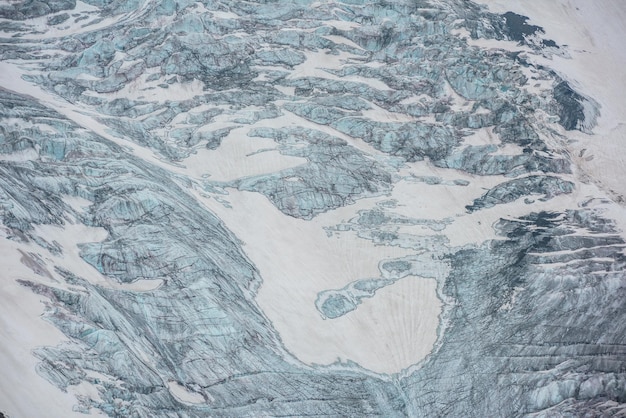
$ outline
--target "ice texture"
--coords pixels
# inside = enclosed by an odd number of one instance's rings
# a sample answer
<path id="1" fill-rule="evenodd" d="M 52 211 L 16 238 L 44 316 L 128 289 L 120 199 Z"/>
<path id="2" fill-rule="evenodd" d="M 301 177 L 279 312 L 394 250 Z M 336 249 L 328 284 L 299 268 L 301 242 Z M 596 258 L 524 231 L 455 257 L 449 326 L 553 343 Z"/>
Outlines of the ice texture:
<path id="1" fill-rule="evenodd" d="M 532 414 L 566 416 L 580 406 L 579 413 L 598 413 L 603 410 L 589 386 L 617 402 L 613 405 L 618 411 L 625 382 L 623 373 L 614 367 L 623 360 L 623 325 L 608 319 L 620 310 L 623 288 L 621 284 L 624 260 L 621 247 L 612 244 L 623 239 L 612 233 L 612 225 L 592 211 L 581 210 L 564 213 L 533 213 L 516 221 L 501 221 L 497 227 L 505 240 L 494 241 L 479 248 L 457 252 L 451 261 L 452 270 L 444 285 L 445 293 L 454 297 L 457 303 L 450 313 L 452 321 L 440 350 L 425 367 L 403 380 L 403 389 L 422 395 L 412 396 L 410 410 L 419 415 L 437 415 L 444 404 L 448 416 L 464 415 L 468 411 L 478 415 L 517 416 Z M 595 258 L 582 250 L 596 246 L 606 251 L 601 258 Z M 601 307 L 586 302 L 597 293 L 604 295 Z M 570 263 L 563 263 L 563 251 L 574 251 Z M 601 383 L 601 379 L 610 375 L 615 384 Z M 467 373 L 468 367 L 487 372 Z"/>
<path id="2" fill-rule="evenodd" d="M 34 354 L 42 360 L 37 372 L 63 390 L 84 381 L 94 385 L 100 395 L 98 399 L 78 398 L 79 411 L 95 407 L 110 415 L 165 416 L 175 412 L 190 416 L 225 416 L 267 413 L 297 415 L 306 410 L 316 414 L 328 414 L 343 410 L 350 414 L 386 414 L 400 408 L 402 403 L 396 389 L 362 373 L 315 370 L 298 363 L 281 345 L 277 335 L 254 301 L 254 294 L 261 278 L 242 252 L 238 242 L 213 215 L 200 206 L 164 172 L 122 152 L 117 146 L 84 131 L 60 115 L 26 98 L 2 92 L 3 115 L 20 115 L 47 127 L 60 126 L 68 142 L 74 140 L 81 153 L 65 153 L 59 158 L 43 147 L 35 161 L 2 163 L 3 169 L 12 170 L 5 178 L 13 184 L 5 187 L 13 193 L 12 205 L 5 209 L 4 224 L 22 235 L 21 240 L 37 239 L 31 224 L 65 224 L 70 213 L 88 225 L 106 228 L 109 237 L 103 242 L 84 244 L 81 248 L 81 257 L 103 274 L 120 282 L 164 278 L 163 286 L 144 292 L 112 289 L 92 284 L 69 271 L 57 269 L 68 286 L 48 285 L 26 280 L 21 282 L 49 300 L 45 317 L 71 339 L 60 347 L 39 347 Z M 168 381 L 174 381 L 207 401 L 204 406 L 184 405 L 169 392 Z M 59 198 L 61 194 L 81 196 L 90 202 L 87 212 L 76 213 Z M 346 390 L 356 390 L 358 402 L 331 397 Z M 49 185 L 56 186 L 58 195 L 44 192 Z M 28 200 L 29 211 L 16 204 Z M 306 387 L 307 396 L 291 387 Z M 29 187 L 20 187 L 21 182 L 28 181 Z M 40 134 L 39 141 L 47 141 L 46 136 Z"/>
<path id="3" fill-rule="evenodd" d="M 574 189 L 574 183 L 551 176 L 528 176 L 530 177 L 520 178 L 502 183 L 495 187 L 479 198 L 474 201 L 473 205 L 466 207 L 470 212 L 493 206 L 499 204 L 512 202 L 522 196 L 534 194 L 540 194 L 545 195 L 541 198 L 545 200 L 564 193 L 571 193 Z"/>
<path id="4" fill-rule="evenodd" d="M 243 179 L 236 182 L 236 187 L 241 190 L 254 191 L 264 194 L 285 214 L 298 218 L 309 219 L 320 213 L 347 205 L 360 197 L 379 194 L 390 191 L 393 175 L 385 166 L 370 158 L 362 152 L 348 145 L 346 141 L 317 131 L 299 128 L 278 130 L 270 128 L 259 128 L 251 131 L 248 135 L 271 138 L 276 142 L 281 153 L 292 156 L 302 157 L 308 160 L 306 164 L 267 175 Z"/>
<path id="5" fill-rule="evenodd" d="M 618 226 L 604 211 L 616 207 L 604 198 L 583 196 L 589 189 L 566 149 L 568 131 L 592 132 L 600 112 L 599 104 L 554 71 L 533 61 L 532 54 L 551 54 L 562 48 L 521 15 L 498 15 L 465 0 L 286 2 L 90 0 L 41 2 L 21 1 L 0 6 L 0 64 L 20 79 L 0 85 L 0 221 L 6 246 L 33 275 L 5 277 L 43 300 L 45 320 L 63 334 L 64 342 L 26 347 L 38 361 L 37 373 L 60 391 L 76 394 L 74 411 L 131 417 L 282 416 L 594 416 L 625 413 L 625 243 Z M 404 370 L 378 374 L 347 358 L 324 364 L 301 361 L 282 339 L 277 326 L 256 300 L 265 280 L 241 241 L 205 202 L 236 211 L 237 191 L 262 196 L 292 225 L 316 225 L 330 240 L 346 237 L 395 253 L 375 260 L 379 272 L 316 288 L 309 306 L 329 324 L 360 313 L 383 292 L 406 281 L 432 280 L 443 307 L 437 321 L 437 340 L 427 356 Z M 519 52 L 472 45 L 458 32 L 466 30 L 472 39 L 519 41 Z M 101 233 L 101 238 L 75 236 L 72 246 L 52 238 L 76 227 Z M 486 230 L 469 244 L 456 245 L 460 235 Z M 264 170 L 245 170 L 259 161 L 271 161 Z M 286 255 L 268 254 L 281 264 Z M 407 349 L 389 346 L 390 354 Z M 69 263 L 74 252 L 80 264 Z"/>

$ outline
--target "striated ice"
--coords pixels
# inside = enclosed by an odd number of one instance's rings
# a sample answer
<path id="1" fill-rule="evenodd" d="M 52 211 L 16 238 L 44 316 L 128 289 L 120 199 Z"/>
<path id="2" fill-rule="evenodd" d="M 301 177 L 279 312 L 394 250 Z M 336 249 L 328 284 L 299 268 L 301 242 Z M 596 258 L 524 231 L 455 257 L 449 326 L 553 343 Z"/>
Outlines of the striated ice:
<path id="1" fill-rule="evenodd" d="M 574 183 L 552 176 L 530 176 L 528 177 L 515 179 L 502 183 L 490 190 L 478 199 L 475 200 L 473 204 L 466 207 L 469 212 L 491 207 L 495 205 L 512 202 L 522 196 L 534 194 L 543 195 L 542 199 L 546 200 L 563 193 L 571 193 L 574 189 Z"/>
<path id="2" fill-rule="evenodd" d="M 265 195 L 285 214 L 300 218 L 309 219 L 320 213 L 352 203 L 358 198 L 384 193 L 390 190 L 393 175 L 385 169 L 384 165 L 369 158 L 357 149 L 349 145 L 343 140 L 320 132 L 303 129 L 281 130 L 259 128 L 251 132 L 252 136 L 270 137 L 280 145 L 280 151 L 286 155 L 304 157 L 309 161 L 305 164 L 268 175 L 248 178 L 238 181 L 234 185 L 241 190 L 257 191 Z"/>

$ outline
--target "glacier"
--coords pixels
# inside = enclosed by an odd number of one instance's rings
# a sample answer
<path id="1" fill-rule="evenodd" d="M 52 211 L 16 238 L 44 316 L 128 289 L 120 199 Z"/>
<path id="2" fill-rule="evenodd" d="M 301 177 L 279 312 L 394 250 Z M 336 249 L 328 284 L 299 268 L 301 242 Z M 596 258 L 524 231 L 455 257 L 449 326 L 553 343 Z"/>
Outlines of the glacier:
<path id="1" fill-rule="evenodd" d="M 18 1 L 0 5 L 0 211 L 3 275 L 0 357 L 4 377 L 0 392 L 0 416 L 82 416 L 86 414 L 133 417 L 282 416 L 491 416 L 495 417 L 620 416 L 626 412 L 626 308 L 626 219 L 621 191 L 596 173 L 598 165 L 619 171 L 619 149 L 602 157 L 603 140 L 625 123 L 619 107 L 572 70 L 582 55 L 548 25 L 525 15 L 519 5 L 499 11 L 465 0 L 313 1 L 144 0 Z"/>

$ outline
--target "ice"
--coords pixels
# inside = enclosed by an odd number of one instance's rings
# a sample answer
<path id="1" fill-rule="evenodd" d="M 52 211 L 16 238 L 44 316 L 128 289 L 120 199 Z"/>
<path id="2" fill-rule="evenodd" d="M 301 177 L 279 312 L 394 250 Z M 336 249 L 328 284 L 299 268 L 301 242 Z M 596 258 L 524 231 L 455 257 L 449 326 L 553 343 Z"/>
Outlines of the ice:
<path id="1" fill-rule="evenodd" d="M 0 310 L 1 416 L 70 416 L 87 413 L 114 416 L 554 416 L 619 414 L 623 411 L 624 375 L 625 220 L 622 146 L 624 136 L 623 7 L 616 1 L 484 1 L 489 8 L 465 0 L 286 2 L 91 0 L 84 2 L 11 2 L 0 6 L 0 260 L 3 270 Z"/>

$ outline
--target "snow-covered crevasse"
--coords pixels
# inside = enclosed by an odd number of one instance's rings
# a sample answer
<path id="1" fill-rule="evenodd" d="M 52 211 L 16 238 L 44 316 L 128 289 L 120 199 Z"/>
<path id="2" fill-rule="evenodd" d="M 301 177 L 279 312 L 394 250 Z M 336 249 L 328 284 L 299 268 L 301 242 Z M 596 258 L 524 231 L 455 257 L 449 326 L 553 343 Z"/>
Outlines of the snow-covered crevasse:
<path id="1" fill-rule="evenodd" d="M 8 82 L 2 94 L 2 222 L 33 272 L 32 277 L 12 277 L 47 300 L 46 318 L 68 337 L 66 344 L 36 348 L 40 374 L 61 389 L 76 393 L 79 411 L 94 408 L 112 416 L 393 415 L 503 416 L 620 408 L 624 391 L 622 338 L 623 240 L 599 209 L 612 207 L 601 192 L 577 180 L 564 144 L 568 129 L 591 131 L 599 106 L 532 58 L 535 54 L 559 54 L 564 50 L 516 15 L 494 15 L 466 1 L 265 3 L 231 2 L 115 2 L 64 3 L 3 9 L 2 60 L 48 93 L 29 98 Z M 267 239 L 282 236 L 270 230 L 289 226 L 301 231 L 326 230 L 328 240 L 355 242 L 379 259 L 345 261 L 376 266 L 366 277 L 354 273 L 316 246 L 267 242 L 236 222 L 272 221 Z M 70 231 L 69 223 L 104 229 L 107 237 L 98 242 L 78 241 L 83 264 L 63 262 L 71 252 L 40 224 Z M 289 246 L 313 254 L 300 256 L 329 266 L 314 270 L 314 284 L 297 283 L 306 264 L 283 260 Z M 489 49 L 470 45 L 469 37 L 520 41 L 519 50 Z M 388 328 L 374 341 L 364 332 L 339 342 L 339 331 L 353 323 L 355 329 Z M 264 247 L 275 249 L 268 263 L 285 265 L 285 283 L 270 275 Z M 246 193 L 262 194 L 278 212 L 254 205 Z M 371 309 L 387 295 L 397 308 L 381 313 Z M 407 293 L 417 281 L 432 283 L 430 294 Z M 237 239 L 209 209 L 223 217 Z M 267 291 L 290 288 L 284 297 Z M 98 135 L 84 121 L 98 122 Z M 296 341 L 304 331 L 311 340 Z M 82 384 L 95 390 L 78 392 Z"/>

